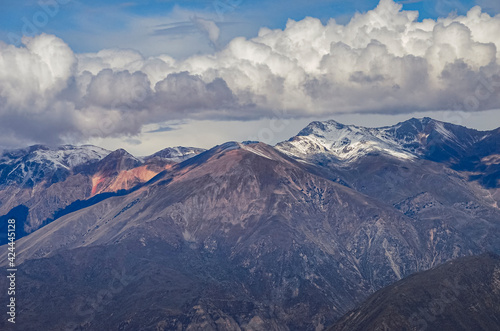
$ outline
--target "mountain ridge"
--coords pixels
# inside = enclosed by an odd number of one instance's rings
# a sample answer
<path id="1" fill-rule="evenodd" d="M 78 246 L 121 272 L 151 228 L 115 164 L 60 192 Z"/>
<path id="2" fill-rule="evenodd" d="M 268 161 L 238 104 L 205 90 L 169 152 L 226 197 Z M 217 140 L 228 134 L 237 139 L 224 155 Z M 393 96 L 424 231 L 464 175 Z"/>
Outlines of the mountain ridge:
<path id="1" fill-rule="evenodd" d="M 296 135 L 288 140 L 274 145 L 277 149 L 292 157 L 314 164 L 323 163 L 331 163 L 338 167 L 349 167 L 351 163 L 371 154 L 382 154 L 395 158 L 410 160 L 422 159 L 444 164 L 458 171 L 468 172 L 471 179 L 478 181 L 484 186 L 490 188 L 496 188 L 500 187 L 500 129 L 481 131 L 424 117 L 420 119 L 413 118 L 390 126 L 371 128 L 353 125 L 344 125 L 333 120 L 321 122 L 317 121 L 312 122 Z"/>
<path id="2" fill-rule="evenodd" d="M 18 297 L 28 309 L 23 330 L 34 330 L 51 328 L 136 330 L 141 328 L 165 330 L 179 329 L 240 330 L 323 330 L 361 303 L 371 293 L 417 272 L 424 271 L 456 258 L 490 252 L 500 253 L 500 228 L 499 189 L 482 186 L 479 180 L 470 179 L 470 171 L 454 169 L 454 158 L 436 161 L 405 151 L 401 144 L 391 144 L 372 135 L 385 148 L 396 146 L 405 157 L 396 157 L 377 148 L 347 162 L 337 159 L 323 149 L 315 150 L 306 158 L 263 143 L 247 142 L 226 142 L 178 163 L 154 157 L 136 158 L 119 149 L 104 163 L 47 188 L 38 187 L 44 193 L 61 186 L 67 195 L 83 187 L 88 195 L 58 218 L 16 242 L 23 286 Z M 406 128 L 386 134 L 412 144 L 423 129 L 416 121 Z M 317 123 L 313 125 L 323 131 L 359 135 L 372 134 L 367 130 L 346 131 L 346 127 L 335 122 L 323 130 Z M 493 167 L 496 153 L 495 136 L 490 136 L 481 153 L 490 156 Z M 48 308 L 43 304 L 54 295 L 63 299 Z M 454 146 L 442 133 L 437 132 L 440 142 Z M 75 180 L 74 188 L 67 188 L 68 180 Z M 100 294 L 107 293 L 106 299 L 96 301 Z M 114 291 L 116 282 L 121 283 L 120 291 Z M 105 180 L 92 182 L 101 175 Z M 5 249 L 0 255 L 5 260 Z"/>
<path id="3" fill-rule="evenodd" d="M 123 149 L 110 151 L 91 145 L 50 147 L 42 145 L 34 145 L 26 148 L 4 151 L 0 156 L 0 215 L 7 215 L 14 210 L 28 208 L 28 213 L 18 225 L 23 228 L 23 234 L 29 233 L 53 220 L 56 214 L 75 202 L 91 198 L 97 194 L 106 193 L 115 193 L 121 190 L 129 190 L 134 187 L 149 180 L 162 171 L 170 167 L 178 162 L 178 158 L 171 158 L 167 155 L 162 156 L 156 155 L 145 160 L 134 157 Z M 202 150 L 185 146 L 185 158 L 191 157 Z M 6 231 L 0 234 L 0 243 L 6 243 Z"/>
<path id="4" fill-rule="evenodd" d="M 348 151 L 341 150 L 340 147 L 353 149 L 358 153 L 367 153 L 362 147 L 351 145 L 358 145 L 364 141 L 368 142 L 377 143 L 370 151 L 378 150 L 389 152 L 405 152 L 419 156 L 426 156 L 422 148 L 426 147 L 423 140 L 427 140 L 440 139 L 450 141 L 460 147 L 465 148 L 463 141 L 457 142 L 455 133 L 461 131 L 461 138 L 466 137 L 465 143 L 469 146 L 500 130 L 480 131 L 462 126 L 443 122 L 424 117 L 425 118 L 413 118 L 391 126 L 373 127 L 366 127 L 354 125 L 345 125 L 333 120 L 312 122 L 295 136 L 284 142 L 278 143 L 277 147 L 293 155 L 293 147 L 300 151 L 297 143 L 293 144 L 300 137 L 309 138 L 317 137 L 326 139 L 326 141 L 311 141 L 311 143 L 321 144 L 329 152 L 339 159 L 348 161 L 353 158 Z M 290 141 L 292 144 L 285 144 Z M 388 151 L 392 146 L 393 150 Z"/>
<path id="5" fill-rule="evenodd" d="M 452 330 L 456 331 L 479 330 L 497 330 L 500 326 L 500 256 L 490 253 L 477 256 L 465 257 L 451 261 L 426 271 L 414 274 L 385 288 L 378 291 L 372 295 L 356 309 L 347 313 L 344 317 L 328 330 L 333 331 L 410 330 L 414 329 L 425 330 Z"/>

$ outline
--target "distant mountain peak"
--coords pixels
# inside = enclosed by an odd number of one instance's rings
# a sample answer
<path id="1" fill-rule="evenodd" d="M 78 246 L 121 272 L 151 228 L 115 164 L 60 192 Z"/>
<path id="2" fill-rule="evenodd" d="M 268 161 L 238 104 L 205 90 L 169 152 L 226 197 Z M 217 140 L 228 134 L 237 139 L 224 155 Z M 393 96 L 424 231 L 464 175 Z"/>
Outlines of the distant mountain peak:
<path id="1" fill-rule="evenodd" d="M 329 156 L 340 161 L 351 161 L 369 153 L 383 153 L 401 158 L 410 159 L 415 157 L 403 148 L 386 133 L 381 130 L 373 129 L 352 125 L 345 125 L 331 120 L 323 122 L 312 122 L 296 136 L 291 138 L 289 141 L 280 143 L 276 145 L 277 149 L 292 157 L 309 160 L 317 156 Z"/>
<path id="2" fill-rule="evenodd" d="M 213 173 L 211 174 L 223 172 L 230 168 L 232 164 L 236 164 L 243 158 L 252 157 L 256 157 L 262 161 L 263 159 L 272 160 L 283 159 L 284 156 L 273 148 L 273 147 L 261 142 L 246 143 L 242 143 L 234 141 L 230 141 L 214 147 L 179 164 L 180 169 L 192 169 L 209 164 L 211 165 L 205 169 L 209 169 Z M 252 162 L 252 165 L 259 164 L 259 160 L 255 162 Z"/>
<path id="3" fill-rule="evenodd" d="M 56 182 L 62 180 L 76 167 L 86 163 L 98 162 L 108 155 L 109 151 L 102 148 L 90 145 L 78 146 L 66 145 L 58 147 L 49 147 L 45 145 L 34 145 L 27 148 L 4 151 L 0 156 L 0 185 L 10 184 L 25 185 L 31 186 L 44 180 L 51 182 Z"/>
<path id="4" fill-rule="evenodd" d="M 230 141 L 217 146 L 218 149 L 222 151 L 226 151 L 235 149 L 239 149 L 242 148 L 243 144 L 240 143 L 235 141 Z"/>
<path id="5" fill-rule="evenodd" d="M 456 160 L 468 150 L 474 144 L 487 136 L 489 132 L 482 132 L 461 126 L 435 120 L 429 117 L 413 118 L 390 126 L 375 128 L 370 128 L 353 125 L 345 125 L 333 120 L 312 122 L 308 125 L 295 136 L 284 142 L 277 144 L 276 148 L 293 157 L 310 161 L 317 157 L 328 157 L 341 162 L 353 161 L 367 154 L 380 153 L 403 159 L 424 158 L 439 161 L 447 160 L 451 161 Z"/>
<path id="6" fill-rule="evenodd" d="M 116 149 L 118 150 L 113 151 L 106 156 L 107 158 L 116 157 L 126 157 L 135 158 L 135 157 L 124 149 L 122 148 Z"/>
<path id="7" fill-rule="evenodd" d="M 121 171 L 131 169 L 140 166 L 143 162 L 123 149 L 117 149 L 109 154 L 99 162 L 98 167 L 98 172 L 102 175 L 110 177 L 115 175 Z"/>
<path id="8" fill-rule="evenodd" d="M 264 143 L 260 142 L 245 142 L 241 143 L 232 141 L 233 142 L 228 142 L 220 145 L 215 148 L 218 153 L 224 153 L 228 151 L 237 150 L 241 150 L 247 152 L 249 152 L 268 159 L 275 159 L 275 154 L 274 149 L 270 146 Z"/>
<path id="9" fill-rule="evenodd" d="M 207 150 L 201 148 L 191 147 L 175 146 L 177 147 L 168 147 L 157 152 L 151 155 L 144 158 L 144 160 L 149 160 L 155 158 L 165 159 L 174 162 L 181 162 L 185 160 L 195 156 Z"/>
<path id="10" fill-rule="evenodd" d="M 330 131 L 333 129 L 342 129 L 346 127 L 346 125 L 340 123 L 333 120 L 330 120 L 322 122 L 320 121 L 316 121 L 312 122 L 298 133 L 297 136 L 307 136 L 313 134 L 320 136 L 322 136 L 320 132 L 325 132 Z"/>

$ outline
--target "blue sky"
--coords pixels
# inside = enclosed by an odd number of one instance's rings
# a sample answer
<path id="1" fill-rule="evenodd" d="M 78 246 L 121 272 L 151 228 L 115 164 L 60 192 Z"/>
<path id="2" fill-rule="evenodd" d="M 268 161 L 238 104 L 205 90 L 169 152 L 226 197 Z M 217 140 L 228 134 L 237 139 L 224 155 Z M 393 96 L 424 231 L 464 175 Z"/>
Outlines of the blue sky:
<path id="1" fill-rule="evenodd" d="M 212 46 L 203 39 L 199 30 L 193 29 L 190 18 L 195 16 L 215 21 L 221 29 L 220 46 L 237 36 L 251 37 L 256 35 L 260 27 L 284 28 L 288 19 L 300 20 L 307 16 L 319 18 L 325 23 L 331 18 L 335 18 L 338 22 L 347 23 L 356 12 L 365 12 L 377 6 L 378 0 L 343 1 L 333 0 L 328 1 L 316 0 L 301 1 L 297 0 L 252 1 L 246 0 L 208 0 L 194 1 L 147 0 L 139 1 L 95 0 L 82 1 L 70 0 L 29 0 L 21 1 L 5 0 L 0 2 L 0 39 L 8 43 L 19 43 L 18 39 L 22 34 L 45 33 L 53 34 L 65 40 L 75 52 L 94 52 L 104 48 L 134 48 L 146 55 L 169 54 L 177 58 L 185 57 L 197 53 L 207 53 L 213 51 Z M 497 0 L 460 1 L 456 0 L 403 0 L 405 10 L 419 10 L 421 19 L 447 16 L 450 13 L 464 14 L 475 5 L 481 5 L 487 13 L 496 14 L 500 8 Z M 49 16 L 42 9 L 42 3 L 48 8 Z M 156 32 L 162 30 L 163 34 Z"/>

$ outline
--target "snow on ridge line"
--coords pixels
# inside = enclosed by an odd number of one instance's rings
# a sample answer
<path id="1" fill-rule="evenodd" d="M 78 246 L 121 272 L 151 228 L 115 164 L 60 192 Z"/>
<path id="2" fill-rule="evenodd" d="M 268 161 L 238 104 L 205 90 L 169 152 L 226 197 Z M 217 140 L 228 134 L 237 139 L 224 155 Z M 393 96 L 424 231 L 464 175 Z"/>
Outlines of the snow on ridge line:
<path id="1" fill-rule="evenodd" d="M 69 169 L 93 160 L 101 160 L 108 155 L 109 155 L 110 151 L 94 146 L 73 146 L 73 149 L 60 149 L 60 148 L 53 150 L 38 150 L 34 152 L 35 155 L 32 160 L 38 162 L 48 161 L 53 163 L 56 167 L 60 166 L 64 168 Z"/>
<path id="2" fill-rule="evenodd" d="M 289 155 L 299 158 L 307 158 L 317 154 L 329 154 L 344 162 L 354 160 L 371 152 L 381 152 L 398 158 L 407 159 L 414 159 L 418 156 L 402 146 L 402 141 L 397 139 L 394 132 L 401 127 L 402 122 L 390 127 L 374 128 L 369 128 L 353 125 L 344 125 L 332 120 L 324 122 L 312 122 L 296 136 L 285 142 L 278 143 L 275 147 L 279 150 Z M 411 137 L 413 138 L 404 140 L 405 143 L 418 142 L 418 137 Z M 421 124 L 426 119 L 421 119 Z"/>
<path id="3" fill-rule="evenodd" d="M 49 163 L 68 169 L 84 163 L 91 160 L 101 160 L 111 152 L 107 150 L 96 146 L 89 145 L 79 146 L 66 145 L 55 148 L 50 148 L 41 145 L 38 149 L 36 146 L 37 145 L 22 149 L 5 151 L 0 157 L 0 163 L 5 164 L 9 164 L 22 163 L 27 161 L 41 163 Z"/>
<path id="4" fill-rule="evenodd" d="M 51 148 L 43 145 L 34 145 L 26 148 L 9 150 L 4 151 L 0 156 L 0 164 L 8 164 L 23 163 L 27 161 L 39 163 L 52 164 L 56 167 L 61 167 L 66 169 L 70 169 L 92 160 L 100 161 L 115 151 L 111 151 L 97 146 L 87 144 L 85 145 L 63 145 Z M 169 147 L 152 155 L 141 157 L 137 157 L 128 153 L 134 158 L 143 162 L 149 158 L 157 156 L 175 161 L 181 161 L 196 155 L 201 151 L 206 151 L 200 148 L 179 146 L 175 147 Z M 161 152 L 167 149 L 171 156 L 162 156 Z"/>
<path id="5" fill-rule="evenodd" d="M 146 161 L 155 157 L 157 157 L 170 160 L 174 162 L 180 162 L 195 156 L 207 150 L 206 149 L 194 147 L 174 146 L 176 147 L 168 147 L 161 150 L 151 155 L 140 157 L 141 160 Z"/>

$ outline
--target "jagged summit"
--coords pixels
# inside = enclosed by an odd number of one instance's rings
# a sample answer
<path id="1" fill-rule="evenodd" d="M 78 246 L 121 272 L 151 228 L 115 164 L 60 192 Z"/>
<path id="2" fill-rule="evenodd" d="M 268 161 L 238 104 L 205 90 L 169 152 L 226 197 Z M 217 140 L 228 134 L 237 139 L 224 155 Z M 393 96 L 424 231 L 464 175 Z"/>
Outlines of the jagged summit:
<path id="1" fill-rule="evenodd" d="M 415 157 L 401 146 L 385 132 L 379 129 L 373 129 L 352 125 L 344 125 L 332 120 L 323 122 L 313 122 L 304 129 L 300 131 L 298 135 L 285 142 L 280 143 L 276 145 L 277 149 L 293 157 L 308 160 L 314 159 L 318 155 L 331 157 L 341 161 L 351 161 L 369 153 L 383 153 L 400 158 L 410 159 Z"/>
<path id="2" fill-rule="evenodd" d="M 176 162 L 180 162 L 201 153 L 205 151 L 205 149 L 193 147 L 187 147 L 178 146 L 174 147 L 169 147 L 161 150 L 151 155 L 144 158 L 144 160 L 149 160 L 155 158 L 167 159 Z"/>
<path id="3" fill-rule="evenodd" d="M 320 121 L 316 121 L 312 122 L 298 133 L 297 136 L 307 136 L 313 134 L 315 134 L 320 135 L 322 131 L 323 132 L 331 130 L 332 128 L 340 130 L 346 127 L 346 125 L 340 123 L 333 120 L 329 120 L 327 121 L 322 122 Z"/>
<path id="4" fill-rule="evenodd" d="M 87 144 L 79 146 L 65 145 L 52 147 L 46 145 L 38 144 L 23 148 L 6 150 L 0 153 L 0 185 L 18 185 L 30 187 L 44 181 L 51 183 L 62 181 L 74 172 L 92 173 L 96 171 L 113 172 L 137 167 L 145 161 L 156 159 L 178 163 L 205 151 L 204 149 L 189 147 L 170 147 L 144 158 L 137 158 L 122 148 L 112 151 L 96 146 Z"/>
<path id="5" fill-rule="evenodd" d="M 52 148 L 44 145 L 34 145 L 27 148 L 14 150 L 6 151 L 0 156 L 0 185 L 7 185 L 14 184 L 32 186 L 41 181 L 46 180 L 50 182 L 56 182 L 62 180 L 67 177 L 73 168 L 88 163 L 94 163 L 99 161 L 106 157 L 110 152 L 107 150 L 93 145 L 77 146 L 66 145 Z"/>
<path id="6" fill-rule="evenodd" d="M 37 145 L 33 145 L 26 148 L 9 150 L 4 151 L 0 157 L 0 162 L 4 163 L 7 162 L 13 163 L 20 159 L 27 160 L 47 161 L 48 162 L 58 163 L 67 168 L 71 168 L 93 159 L 102 159 L 111 152 L 103 148 L 91 145 L 74 146 L 72 145 L 65 145 L 54 147 L 39 144 Z"/>
<path id="7" fill-rule="evenodd" d="M 332 120 L 320 122 L 316 121 L 311 123 L 288 141 L 277 144 L 276 147 L 284 153 L 297 158 L 309 160 L 319 155 L 323 157 L 328 156 L 338 161 L 353 161 L 366 154 L 380 153 L 403 159 L 424 158 L 436 161 L 450 161 L 457 160 L 468 154 L 474 145 L 491 135 L 493 131 L 483 132 L 461 126 L 435 120 L 428 117 L 422 118 L 413 118 L 395 125 L 376 128 L 370 128 L 353 125 L 345 125 Z"/>
<path id="8" fill-rule="evenodd" d="M 99 172 L 108 176 L 112 175 L 124 170 L 128 170 L 139 166 L 143 163 L 141 161 L 123 149 L 117 149 L 108 155 L 100 162 L 98 166 Z"/>

